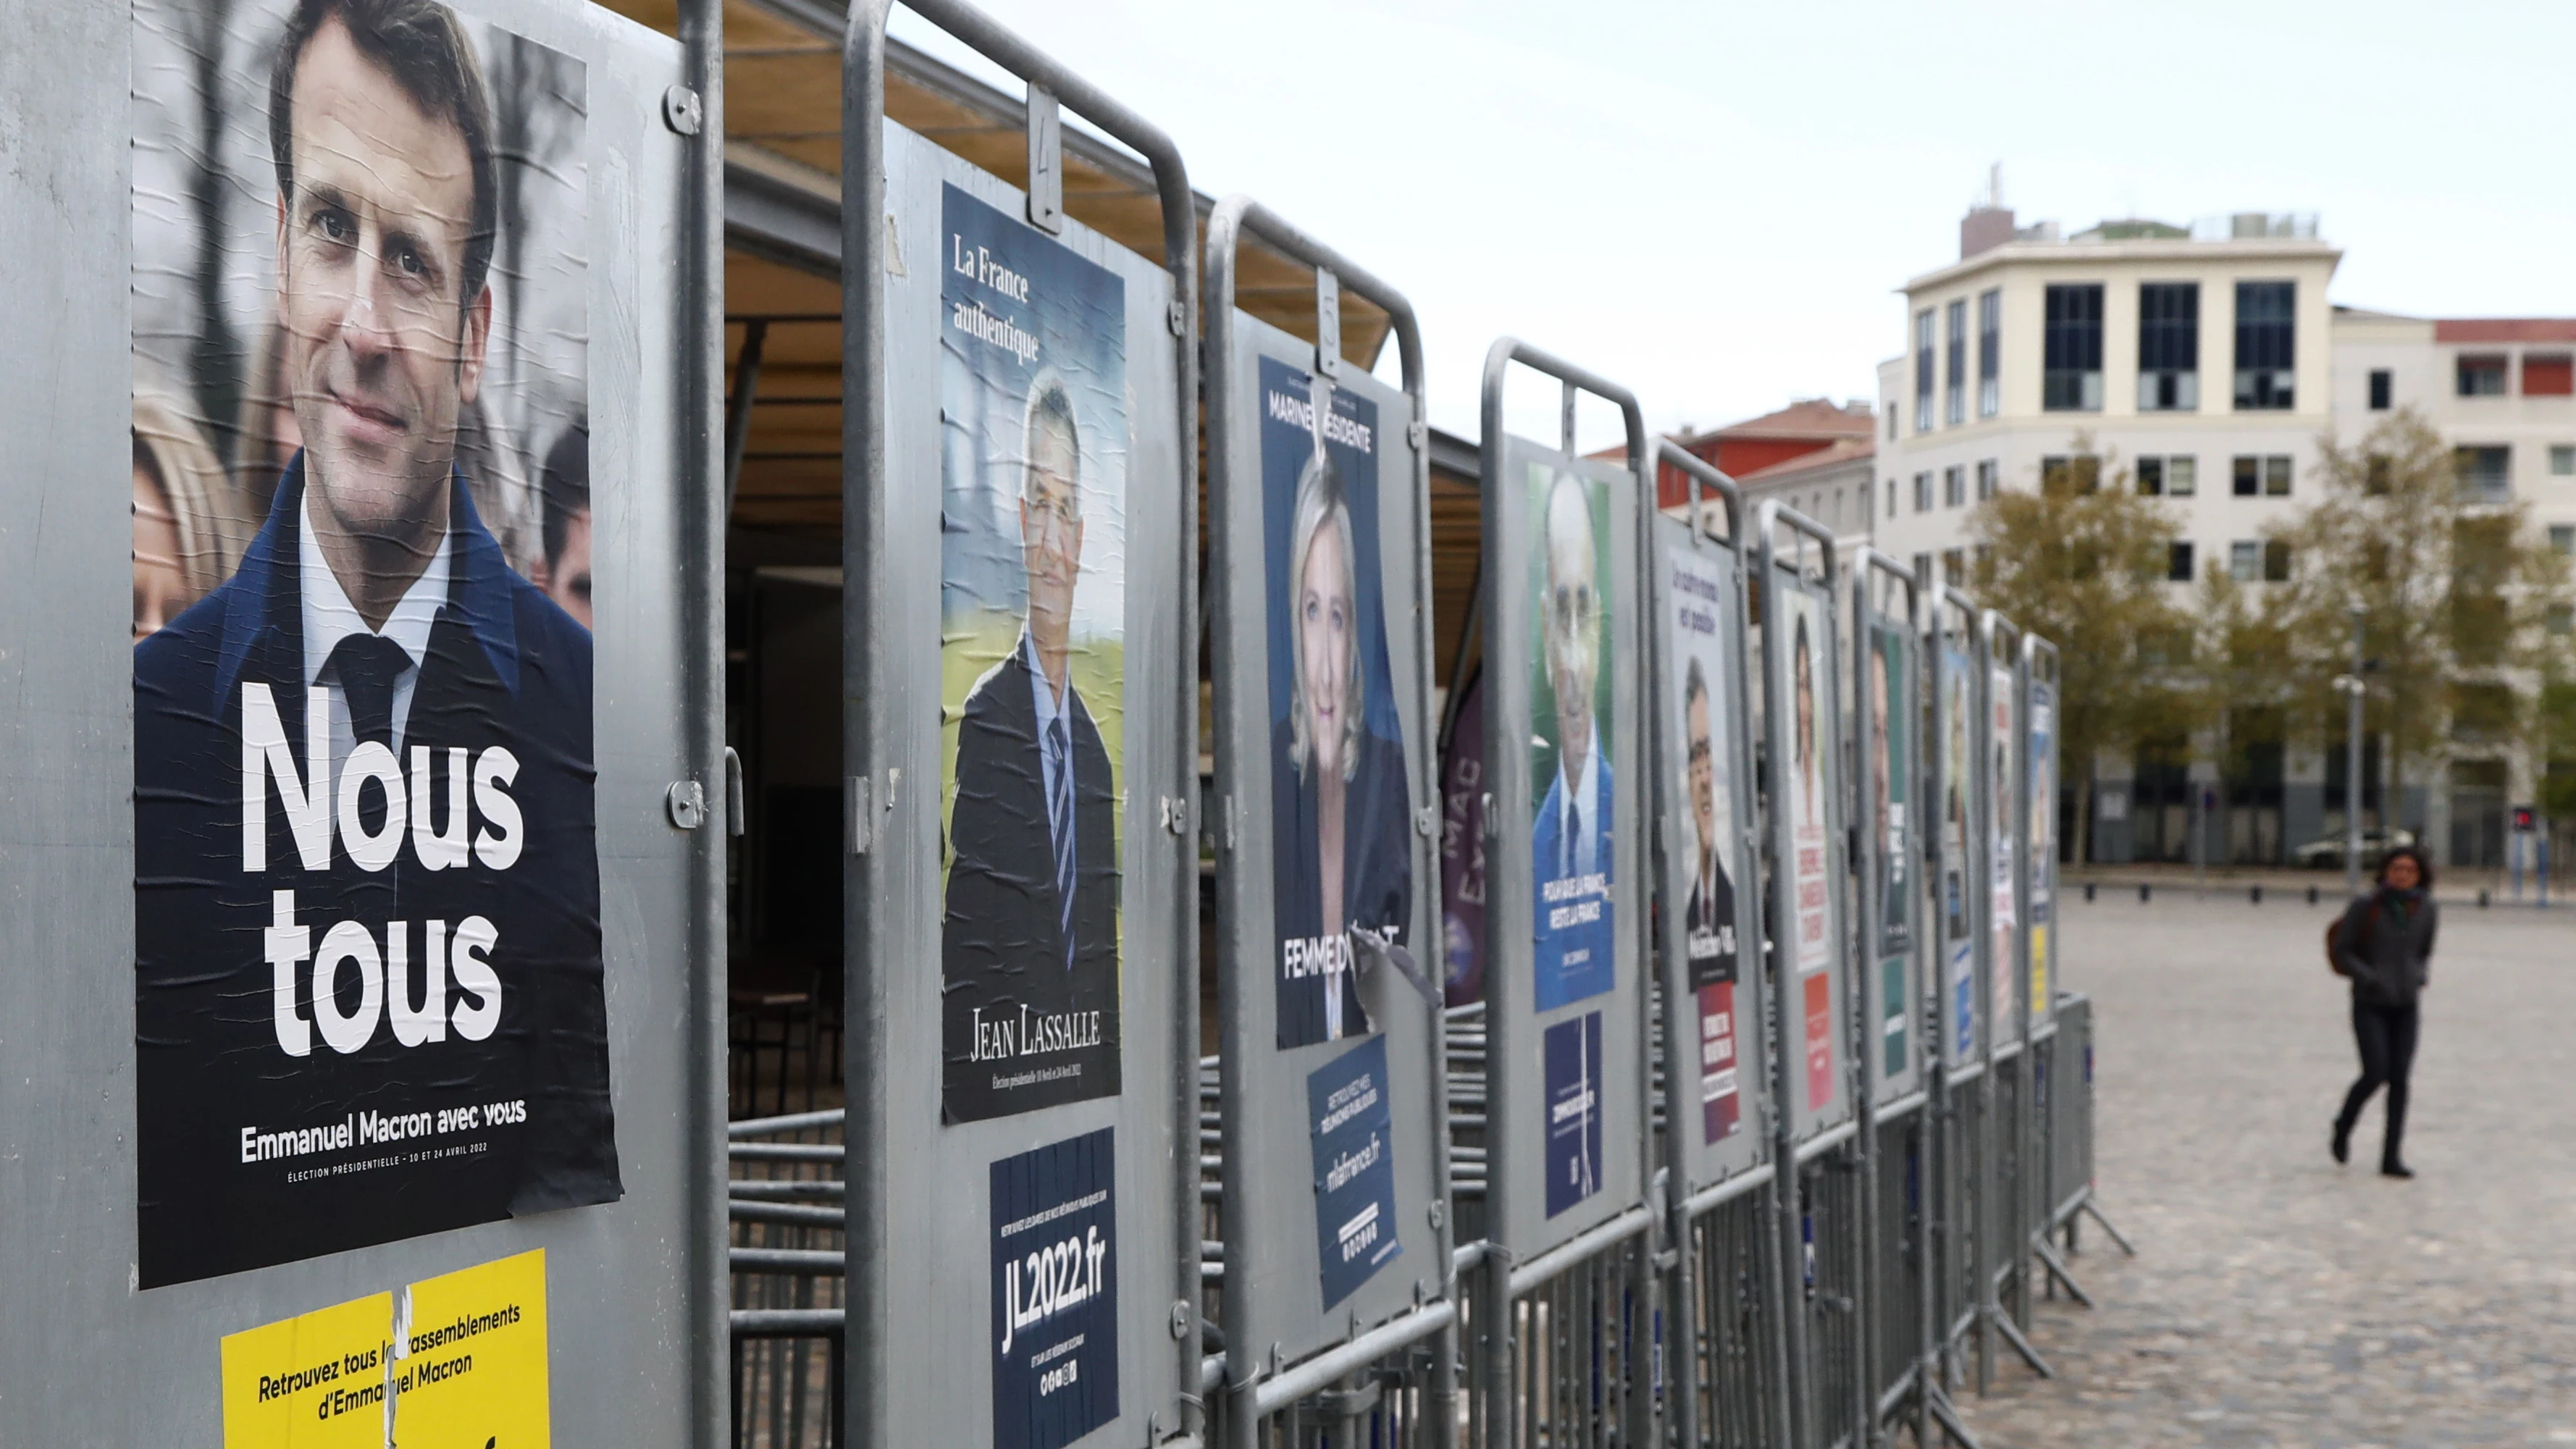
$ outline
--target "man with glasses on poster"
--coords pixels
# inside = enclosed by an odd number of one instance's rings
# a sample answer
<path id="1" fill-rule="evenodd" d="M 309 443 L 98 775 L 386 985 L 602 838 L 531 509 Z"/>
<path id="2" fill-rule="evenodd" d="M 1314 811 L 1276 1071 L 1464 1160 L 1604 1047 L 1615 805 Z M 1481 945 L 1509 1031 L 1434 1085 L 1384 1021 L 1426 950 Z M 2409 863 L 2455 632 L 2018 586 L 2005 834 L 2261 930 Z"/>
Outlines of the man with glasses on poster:
<path id="1" fill-rule="evenodd" d="M 145 1284 L 196 1277 L 545 1208 L 609 1200 L 620 1194 L 610 1124 L 593 802 L 591 634 L 512 568 L 475 508 L 458 453 L 460 422 L 484 386 L 498 205 L 489 103 L 475 54 L 454 14 L 428 0 L 303 0 L 288 21 L 270 79 L 281 375 L 304 444 L 279 479 L 268 518 L 232 579 L 135 651 L 139 1185 Z M 473 1152 L 335 1176 L 256 1134 L 338 1115 L 361 1103 L 369 1114 L 476 1110 Z"/>

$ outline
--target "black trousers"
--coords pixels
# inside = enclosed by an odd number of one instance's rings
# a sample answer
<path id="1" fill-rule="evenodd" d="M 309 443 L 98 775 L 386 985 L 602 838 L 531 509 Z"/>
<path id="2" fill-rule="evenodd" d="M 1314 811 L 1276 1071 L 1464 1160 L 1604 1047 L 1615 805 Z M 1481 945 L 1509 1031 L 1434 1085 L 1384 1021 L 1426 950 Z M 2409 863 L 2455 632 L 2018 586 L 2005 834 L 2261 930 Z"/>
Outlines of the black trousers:
<path id="1" fill-rule="evenodd" d="M 2382 1162 L 2398 1161 L 2409 1095 L 2409 1076 L 2418 1038 L 2420 1019 L 2419 1007 L 2383 1005 L 2354 1000 L 2353 1024 L 2362 1070 L 2348 1092 L 2336 1121 L 2338 1135 L 2349 1136 L 2370 1096 L 2383 1085 L 2388 1089 Z"/>

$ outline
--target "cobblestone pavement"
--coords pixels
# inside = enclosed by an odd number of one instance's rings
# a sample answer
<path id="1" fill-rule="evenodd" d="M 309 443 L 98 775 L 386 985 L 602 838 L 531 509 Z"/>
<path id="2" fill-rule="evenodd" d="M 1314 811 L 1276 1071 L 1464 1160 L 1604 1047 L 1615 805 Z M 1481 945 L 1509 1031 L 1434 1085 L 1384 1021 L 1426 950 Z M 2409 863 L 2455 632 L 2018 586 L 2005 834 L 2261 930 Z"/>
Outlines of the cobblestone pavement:
<path id="1" fill-rule="evenodd" d="M 2154 903 L 2101 899 L 2064 905 L 2063 978 L 2097 1000 L 2098 1200 L 2141 1252 L 2130 1261 L 2087 1223 L 2074 1271 L 2100 1307 L 2041 1302 L 2033 1338 L 2059 1375 L 2043 1383 L 2005 1353 L 1991 1397 L 1959 1396 L 1966 1419 L 1988 1449 L 2073 1445 L 2352 1446 L 2576 1445 L 2576 958 L 2576 915 L 2446 905 L 2425 1012 L 2404 1156 L 2421 1176 L 2407 1183 L 2376 1174 L 2381 1108 L 2373 1102 L 2342 1169 L 2327 1154 L 2330 1117 L 2356 1069 L 2344 983 L 2326 971 L 2320 942 L 2329 907 L 2159 893 Z"/>

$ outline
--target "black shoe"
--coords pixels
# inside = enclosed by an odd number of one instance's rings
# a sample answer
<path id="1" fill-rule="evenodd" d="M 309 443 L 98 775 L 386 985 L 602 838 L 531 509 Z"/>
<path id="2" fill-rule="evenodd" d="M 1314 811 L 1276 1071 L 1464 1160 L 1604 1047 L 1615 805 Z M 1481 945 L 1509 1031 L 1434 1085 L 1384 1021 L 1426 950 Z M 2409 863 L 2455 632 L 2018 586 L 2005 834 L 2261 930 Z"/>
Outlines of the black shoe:
<path id="1" fill-rule="evenodd" d="M 2350 1128 L 2338 1123 L 2333 1131 L 2330 1146 L 2330 1150 L 2335 1161 L 2339 1164 L 2347 1163 L 2349 1158 L 2349 1150 Z"/>
<path id="2" fill-rule="evenodd" d="M 2380 1172 L 2385 1177 L 2401 1179 L 2412 1179 L 2417 1175 L 2401 1162 L 2394 1159 L 2383 1160 Z"/>

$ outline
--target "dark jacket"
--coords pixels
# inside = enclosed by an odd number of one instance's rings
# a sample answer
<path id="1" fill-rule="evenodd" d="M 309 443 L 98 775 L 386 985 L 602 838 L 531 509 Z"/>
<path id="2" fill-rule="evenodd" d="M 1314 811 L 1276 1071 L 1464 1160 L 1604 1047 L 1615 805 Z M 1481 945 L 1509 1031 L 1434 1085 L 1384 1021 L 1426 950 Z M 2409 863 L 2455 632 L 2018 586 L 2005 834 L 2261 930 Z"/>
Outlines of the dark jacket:
<path id="1" fill-rule="evenodd" d="M 304 478 L 300 454 L 281 477 L 268 518 L 233 578 L 134 649 L 137 1108 L 140 1277 L 145 1286 L 247 1269 L 538 1210 L 612 1200 L 621 1194 L 611 1120 L 594 803 L 591 635 L 508 567 L 459 474 L 452 482 L 450 595 L 432 627 L 404 730 L 401 763 L 407 785 L 426 762 L 430 797 L 409 811 L 445 829 L 456 801 L 451 750 L 479 764 L 503 747 L 517 766 L 502 788 L 519 816 L 516 858 L 477 852 L 432 871 L 408 829 L 392 862 L 371 872 L 353 861 L 335 822 L 318 869 L 307 867 L 274 775 L 264 785 L 265 869 L 244 868 L 244 697 L 256 685 L 272 699 L 294 774 L 310 789 L 298 538 Z M 397 991 L 425 1000 L 430 922 L 440 923 L 455 954 L 461 927 L 479 917 L 495 934 L 483 956 L 503 988 L 498 1022 L 478 1041 L 453 1019 L 478 1001 L 449 969 L 445 1039 L 404 1046 L 389 1015 Z M 333 927 L 355 923 L 389 959 L 399 924 L 406 971 L 383 962 L 384 1009 L 365 1043 L 343 1055 L 322 1039 L 309 980 Z M 241 1132 L 324 1127 L 358 1113 L 413 1114 L 524 1101 L 524 1123 L 247 1163 Z M 280 1022 L 267 941 L 284 894 L 309 945 Z M 457 1153 L 289 1182 L 317 1166 L 455 1146 Z M 333 960 L 334 1000 L 354 1012 L 363 968 Z M 472 839 L 509 834 L 477 795 L 466 828 Z M 299 1017 L 309 1033 L 300 1057 L 279 1042 Z M 360 796 L 362 823 L 378 791 Z"/>
<path id="2" fill-rule="evenodd" d="M 1410 790 L 1402 748 L 1364 730 L 1355 742 L 1356 766 L 1347 785 L 1342 879 L 1343 922 L 1324 922 L 1317 844 L 1319 799 L 1290 761 L 1290 731 L 1284 722 L 1274 726 L 1272 759 L 1274 855 L 1274 925 L 1277 983 L 1277 1042 L 1283 1049 L 1327 1040 L 1324 996 L 1330 977 L 1319 971 L 1290 976 L 1286 968 L 1286 941 L 1315 940 L 1353 926 L 1371 929 L 1392 945 L 1404 945 L 1411 920 L 1412 863 Z M 1359 992 L 1357 971 L 1340 974 L 1342 1037 L 1358 1036 L 1373 1030 Z"/>
<path id="3" fill-rule="evenodd" d="M 2355 899 L 2346 909 L 2336 935 L 2336 955 L 2357 1002 L 2402 1008 L 2415 1005 L 2428 980 L 2429 961 L 2438 928 L 2438 907 L 2428 893 L 2419 893 L 2410 904 L 2397 898 L 2397 893 L 2381 888 Z"/>
<path id="4" fill-rule="evenodd" d="M 1103 741 L 1078 690 L 1066 690 L 1073 769 L 1075 882 L 1069 961 L 1026 638 L 969 691 L 960 723 L 942 935 L 944 1115 L 949 1122 L 985 1119 L 1119 1092 L 1118 855 L 1112 774 Z M 1008 1036 L 978 1035 L 979 1026 L 1008 1028 Z"/>

